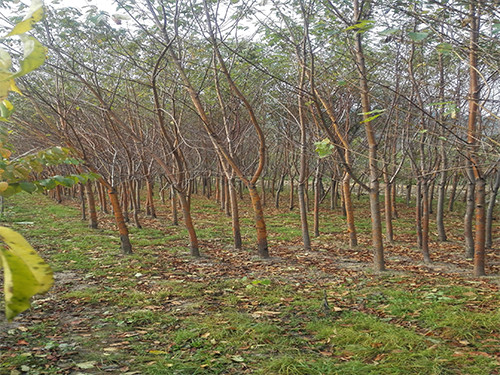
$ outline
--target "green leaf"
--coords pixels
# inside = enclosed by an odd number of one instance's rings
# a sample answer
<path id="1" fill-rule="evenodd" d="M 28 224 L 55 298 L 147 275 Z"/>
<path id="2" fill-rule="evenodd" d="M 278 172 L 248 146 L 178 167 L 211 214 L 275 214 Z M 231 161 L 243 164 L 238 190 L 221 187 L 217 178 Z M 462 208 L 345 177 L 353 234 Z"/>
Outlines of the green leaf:
<path id="1" fill-rule="evenodd" d="M 334 148 L 334 146 L 333 146 L 328 138 L 325 138 L 325 139 L 319 142 L 315 142 L 314 144 L 315 146 L 315 150 L 318 154 L 319 158 L 324 158 L 331 155 Z"/>
<path id="2" fill-rule="evenodd" d="M 392 35 L 400 31 L 399 29 L 393 28 L 389 28 L 381 32 L 379 32 L 380 37 L 381 36 L 387 36 Z"/>
<path id="3" fill-rule="evenodd" d="M 375 21 L 371 20 L 362 20 L 357 23 L 344 29 L 344 31 L 353 30 L 357 30 L 358 33 L 362 33 L 367 31 L 374 27 L 375 25 Z"/>
<path id="4" fill-rule="evenodd" d="M 360 122 L 361 124 L 370 122 L 377 118 L 383 113 L 387 110 L 384 109 L 377 109 L 367 112 L 360 113 L 357 115 L 364 115 L 362 116 L 370 115 L 374 115 L 364 119 Z"/>
<path id="5" fill-rule="evenodd" d="M 33 24 L 41 20 L 43 16 L 43 4 L 42 0 L 32 0 L 31 5 L 28 12 L 25 16 L 23 20 L 17 24 L 7 36 L 10 36 L 23 34 L 32 29 Z"/>
<path id="6" fill-rule="evenodd" d="M 500 22 L 497 22 L 493 24 L 492 28 L 492 32 L 493 34 L 500 33 Z"/>
<path id="7" fill-rule="evenodd" d="M 57 183 L 52 179 L 48 178 L 40 181 L 40 185 L 44 187 L 45 189 L 50 190 L 56 187 L 57 185 Z"/>
<path id="8" fill-rule="evenodd" d="M 66 187 L 70 187 L 74 185 L 75 183 L 75 181 L 73 179 L 64 177 L 62 176 L 53 176 L 54 180 L 59 184 Z"/>
<path id="9" fill-rule="evenodd" d="M 8 320 L 11 320 L 17 315 L 30 307 L 30 299 L 33 295 L 47 292 L 53 284 L 53 273 L 49 265 L 39 256 L 25 239 L 18 233 L 9 228 L 4 227 L 0 227 L 0 237 L 9 248 L 0 248 L 0 255 L 1 263 L 4 269 L 4 287 L 6 316 Z"/>
<path id="10" fill-rule="evenodd" d="M 21 68 L 13 77 L 16 78 L 24 75 L 31 72 L 39 67 L 44 63 L 46 56 L 46 48 L 35 38 L 30 36 L 22 35 L 21 38 L 24 48 L 24 59 L 20 62 Z"/>
<path id="11" fill-rule="evenodd" d="M 443 54 L 450 54 L 453 50 L 453 46 L 449 43 L 441 43 L 437 45 L 436 48 L 438 51 L 439 52 Z"/>
<path id="12" fill-rule="evenodd" d="M 37 189 L 36 185 L 34 183 L 28 182 L 20 182 L 19 185 L 22 190 L 26 192 L 31 193 L 35 192 Z"/>
<path id="13" fill-rule="evenodd" d="M 408 34 L 409 38 L 415 42 L 419 42 L 424 40 L 425 39 L 426 39 L 429 34 L 428 32 L 409 32 Z"/>
<path id="14" fill-rule="evenodd" d="M 5 99 L 0 104 L 0 117 L 4 119 L 8 119 L 14 110 L 14 109 L 13 105 L 9 101 Z"/>

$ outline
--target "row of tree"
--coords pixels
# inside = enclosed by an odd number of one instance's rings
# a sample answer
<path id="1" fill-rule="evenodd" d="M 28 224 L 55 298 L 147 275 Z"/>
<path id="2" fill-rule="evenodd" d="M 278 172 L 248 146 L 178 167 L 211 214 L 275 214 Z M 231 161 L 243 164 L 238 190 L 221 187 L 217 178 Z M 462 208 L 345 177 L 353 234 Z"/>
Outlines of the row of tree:
<path id="1" fill-rule="evenodd" d="M 432 192 L 436 189 L 436 219 L 439 241 L 446 241 L 444 219 L 446 197 L 453 203 L 457 184 L 466 182 L 467 201 L 464 225 L 466 255 L 474 258 L 474 275 L 484 275 L 487 234 L 491 232 L 494 205 L 499 184 L 499 65 L 499 13 L 494 3 L 480 0 L 457 1 L 398 1 L 390 3 L 372 0 L 218 1 L 139 1 L 116 0 L 118 14 L 110 16 L 94 7 L 49 9 L 44 26 L 38 32 L 48 49 L 48 61 L 22 88 L 30 102 L 15 114 L 14 136 L 21 151 L 62 144 L 71 148 L 84 162 L 79 168 L 100 174 L 99 182 L 107 191 L 120 232 L 124 253 L 132 252 L 122 207 L 130 204 L 138 211 L 138 180 L 147 185 L 149 208 L 154 211 L 153 186 L 171 187 L 180 203 L 192 255 L 199 256 L 197 236 L 191 216 L 190 197 L 195 179 L 208 191 L 211 176 L 223 177 L 218 193 L 226 196 L 232 220 L 235 249 L 242 248 L 238 207 L 239 188 L 243 186 L 249 194 L 254 212 L 259 256 L 269 257 L 260 183 L 274 181 L 277 202 L 282 185 L 297 186 L 304 249 L 311 247 L 307 197 L 309 184 L 314 186 L 316 206 L 324 196 L 323 175 L 334 181 L 329 190 L 341 192 L 351 247 L 358 245 L 352 198 L 353 183 L 368 193 L 372 223 L 374 267 L 384 271 L 384 248 L 381 208 L 381 185 L 384 193 L 386 241 L 393 242 L 394 201 L 397 187 L 415 185 L 417 242 L 425 262 L 430 262 L 429 231 Z M 316 207 L 313 231 L 318 233 Z"/>

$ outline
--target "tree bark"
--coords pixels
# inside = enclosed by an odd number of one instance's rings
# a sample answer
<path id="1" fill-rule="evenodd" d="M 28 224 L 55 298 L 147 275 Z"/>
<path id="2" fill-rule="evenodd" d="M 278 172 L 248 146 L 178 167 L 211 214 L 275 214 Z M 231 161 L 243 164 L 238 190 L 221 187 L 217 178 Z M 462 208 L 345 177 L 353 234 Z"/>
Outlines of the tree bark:
<path id="1" fill-rule="evenodd" d="M 89 213 L 89 228 L 96 229 L 98 228 L 98 222 L 96 209 L 94 193 L 92 187 L 92 183 L 89 179 L 86 184 L 86 193 L 88 205 Z"/>
<path id="2" fill-rule="evenodd" d="M 497 196 L 500 185 L 500 169 L 498 169 L 494 183 L 491 190 L 488 207 L 487 206 L 486 221 L 486 238 L 485 249 L 491 249 L 493 244 L 492 233 L 493 214 Z"/>
<path id="3" fill-rule="evenodd" d="M 120 206 L 116 190 L 113 186 L 108 186 L 108 193 L 111 204 L 112 205 L 116 223 L 119 231 L 121 246 L 122 253 L 127 255 L 132 253 L 132 248 L 129 237 L 129 232 L 123 217 L 122 210 Z"/>
<path id="4" fill-rule="evenodd" d="M 178 197 L 183 211 L 183 217 L 186 228 L 188 232 L 189 238 L 190 254 L 195 257 L 200 257 L 198 241 L 196 233 L 192 219 L 188 200 L 186 196 L 183 192 L 177 192 Z"/>

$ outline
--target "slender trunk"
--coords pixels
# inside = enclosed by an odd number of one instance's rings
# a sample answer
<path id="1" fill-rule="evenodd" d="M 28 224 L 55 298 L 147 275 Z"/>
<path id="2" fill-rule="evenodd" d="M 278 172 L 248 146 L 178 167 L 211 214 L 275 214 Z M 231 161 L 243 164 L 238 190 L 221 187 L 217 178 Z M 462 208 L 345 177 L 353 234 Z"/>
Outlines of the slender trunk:
<path id="1" fill-rule="evenodd" d="M 417 245 L 421 250 L 422 248 L 423 243 L 422 232 L 422 183 L 420 177 L 417 182 L 416 189 L 417 187 L 416 197 L 415 210 L 416 229 L 417 241 Z"/>
<path id="2" fill-rule="evenodd" d="M 474 248 L 473 227 L 473 223 L 475 204 L 475 182 L 469 175 L 466 194 L 466 212 L 464 218 L 464 227 L 465 249 L 465 255 L 466 259 L 473 259 L 474 255 Z"/>
<path id="3" fill-rule="evenodd" d="M 371 107 L 369 94 L 368 81 L 362 44 L 362 33 L 356 33 L 355 37 L 356 53 L 356 60 L 359 76 L 359 81 L 363 118 L 368 143 L 369 169 L 370 188 L 369 193 L 370 207 L 372 226 L 372 235 L 374 262 L 374 266 L 377 271 L 385 271 L 384 250 L 382 235 L 382 225 L 379 198 L 379 190 L 377 144 L 375 133 L 370 116 Z M 361 21 L 361 10 L 359 6 L 358 0 L 354 0 L 354 16 L 356 21 Z"/>
<path id="4" fill-rule="evenodd" d="M 142 190 L 141 181 L 138 179 L 136 179 L 135 182 L 135 196 L 136 194 L 135 200 L 136 208 L 138 212 L 141 210 L 141 188 Z"/>
<path id="5" fill-rule="evenodd" d="M 411 203 L 411 194 L 412 186 L 411 182 L 407 182 L 409 183 L 406 186 L 406 206 L 409 207 L 410 207 Z"/>
<path id="6" fill-rule="evenodd" d="M 119 202 L 116 190 L 115 188 L 110 186 L 108 189 L 108 193 L 119 232 L 121 244 L 121 249 L 123 254 L 132 254 L 132 247 L 130 242 L 128 229 L 124 220 L 121 208 Z"/>
<path id="7" fill-rule="evenodd" d="M 100 207 L 101 212 L 108 214 L 109 212 L 106 197 L 105 191 L 105 187 L 101 184 L 97 184 L 97 188 L 98 192 Z"/>
<path id="8" fill-rule="evenodd" d="M 86 221 L 87 220 L 86 209 L 85 190 L 84 184 L 80 183 L 79 186 L 79 192 L 81 207 L 81 219 L 82 221 Z"/>
<path id="9" fill-rule="evenodd" d="M 141 224 L 140 223 L 138 214 L 139 214 L 138 204 L 138 200 L 139 194 L 136 193 L 135 189 L 138 189 L 138 185 L 134 185 L 134 181 L 129 181 L 129 186 L 130 196 L 132 207 L 133 213 L 132 213 L 134 224 L 137 228 L 142 228 Z"/>
<path id="10" fill-rule="evenodd" d="M 434 213 L 433 208 L 434 195 L 435 187 L 435 180 L 433 180 L 429 188 L 429 213 L 432 214 Z"/>
<path id="11" fill-rule="evenodd" d="M 445 161 L 443 163 L 442 170 L 440 174 L 438 185 L 438 194 L 436 218 L 436 222 L 438 234 L 438 241 L 442 242 L 447 240 L 446 232 L 444 224 L 444 207 L 446 192 L 446 187 L 447 173 L 446 171 L 447 165 Z M 444 146 L 441 147 L 444 151 Z M 443 150 L 441 154 L 443 155 Z"/>
<path id="12" fill-rule="evenodd" d="M 97 229 L 98 227 L 98 222 L 96 209 L 94 193 L 92 187 L 92 183 L 89 179 L 86 184 L 86 191 L 89 213 L 89 227 L 93 229 Z"/>
<path id="13" fill-rule="evenodd" d="M 336 184 L 337 186 L 336 179 L 335 181 L 333 177 L 332 178 L 330 182 L 330 210 L 334 210 L 336 208 L 336 204 L 335 195 L 337 192 L 336 188 L 337 190 Z"/>
<path id="14" fill-rule="evenodd" d="M 386 237 L 386 241 L 390 244 L 394 244 L 394 237 L 392 219 L 392 185 L 390 182 L 390 178 L 387 163 L 384 163 L 384 172 L 385 188 L 384 201 L 385 207 Z"/>
<path id="15" fill-rule="evenodd" d="M 486 219 L 486 190 L 485 192 L 486 183 L 483 178 L 477 178 L 475 182 L 476 187 L 475 196 L 476 223 L 475 228 L 475 236 L 474 259 L 474 276 L 485 276 L 485 245 L 486 225 L 485 227 Z"/>
<path id="16" fill-rule="evenodd" d="M 62 203 L 62 199 L 61 192 L 62 187 L 59 185 L 57 185 L 55 191 L 55 199 L 57 203 Z"/>
<path id="17" fill-rule="evenodd" d="M 290 175 L 290 182 L 289 201 L 289 209 L 290 211 L 294 209 L 294 189 L 295 191 L 294 184 L 294 176 L 292 175 Z"/>
<path id="18" fill-rule="evenodd" d="M 122 187 L 121 193 L 122 199 L 122 205 L 121 205 L 125 222 L 128 223 L 129 221 L 128 204 L 129 206 L 129 193 L 127 185 L 129 184 L 123 182 Z"/>
<path id="19" fill-rule="evenodd" d="M 178 225 L 178 218 L 177 195 L 172 185 L 170 195 L 171 193 L 171 206 L 172 220 L 172 224 L 176 226 Z"/>
<path id="20" fill-rule="evenodd" d="M 491 190 L 489 201 L 486 214 L 486 239 L 485 248 L 491 249 L 493 244 L 492 233 L 493 214 L 497 196 L 500 185 L 500 168 L 496 174 L 496 178 Z"/>
<path id="21" fill-rule="evenodd" d="M 236 179 L 232 178 L 229 183 L 229 192 L 231 207 L 232 226 L 234 246 L 235 250 L 242 250 L 242 242 L 240 225 L 239 218 L 239 213 L 238 204 L 237 193 L 235 185 L 235 180 Z"/>
<path id="22" fill-rule="evenodd" d="M 399 215 L 398 214 L 396 202 L 397 202 L 397 185 L 394 183 L 390 185 L 392 186 L 391 193 L 391 200 L 392 206 L 391 208 L 392 212 L 392 216 L 394 219 L 398 219 Z"/>
<path id="23" fill-rule="evenodd" d="M 422 247 L 421 245 L 423 257 L 425 263 L 430 263 L 431 260 L 429 252 L 429 228 L 430 206 L 430 189 L 428 181 L 425 178 L 422 182 Z"/>
<path id="24" fill-rule="evenodd" d="M 148 203 L 149 213 L 151 217 L 155 218 L 157 217 L 156 212 L 156 210 L 154 202 L 154 180 L 150 177 L 148 176 L 146 181 L 147 189 Z"/>
<path id="25" fill-rule="evenodd" d="M 229 178 L 226 178 L 225 181 L 225 213 L 227 217 L 230 217 L 231 215 L 231 200 L 230 193 L 229 193 L 231 189 L 230 187 L 230 183 Z"/>
<path id="26" fill-rule="evenodd" d="M 275 193 L 275 208 L 278 209 L 279 209 L 280 203 L 280 195 L 283 188 L 284 183 L 285 175 L 286 174 L 282 173 L 279 181 L 278 186 Z"/>
<path id="27" fill-rule="evenodd" d="M 249 184 L 248 188 L 255 216 L 255 220 L 257 233 L 258 253 L 261 258 L 269 258 L 269 254 L 267 238 L 267 233 L 261 201 L 257 189 L 254 184 Z"/>
<path id="28" fill-rule="evenodd" d="M 220 207 L 221 211 L 225 211 L 226 199 L 226 178 L 223 176 L 221 176 L 220 179 L 220 189 L 219 187 L 220 193 Z"/>
<path id="29" fill-rule="evenodd" d="M 316 238 L 320 235 L 319 230 L 319 210 L 321 195 L 321 180 L 320 176 L 321 172 L 320 169 L 320 162 L 319 160 L 317 165 L 315 174 L 314 195 L 314 200 L 313 223 L 313 234 Z"/>
<path id="30" fill-rule="evenodd" d="M 183 212 L 183 216 L 185 225 L 189 235 L 190 251 L 191 256 L 200 257 L 200 255 L 197 236 L 192 219 L 191 215 L 190 206 L 189 202 L 184 192 L 178 192 L 177 195 L 181 204 Z"/>
<path id="31" fill-rule="evenodd" d="M 349 173 L 345 173 L 342 183 L 343 193 L 343 199 L 346 215 L 347 226 L 349 238 L 349 244 L 350 248 L 354 248 L 358 245 L 356 227 L 355 228 L 354 212 L 351 194 L 350 183 L 350 177 Z"/>
<path id="32" fill-rule="evenodd" d="M 262 175 L 260 179 L 261 187 L 261 194 L 262 206 L 265 207 L 266 205 L 266 196 L 265 185 L 265 181 Z"/>
<path id="33" fill-rule="evenodd" d="M 452 185 L 449 199 L 448 210 L 449 212 L 453 212 L 455 200 L 456 198 L 457 184 L 458 186 L 459 175 L 456 171 L 453 177 Z"/>

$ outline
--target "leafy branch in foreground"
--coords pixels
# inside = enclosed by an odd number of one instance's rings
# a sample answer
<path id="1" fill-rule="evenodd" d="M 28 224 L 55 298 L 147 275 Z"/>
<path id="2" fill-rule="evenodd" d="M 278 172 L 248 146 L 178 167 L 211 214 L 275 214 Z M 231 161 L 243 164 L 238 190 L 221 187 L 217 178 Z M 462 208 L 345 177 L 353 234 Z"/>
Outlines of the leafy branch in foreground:
<path id="1" fill-rule="evenodd" d="M 4 244 L 0 246 L 0 266 L 4 271 L 4 287 L 5 311 L 7 319 L 11 320 L 17 315 L 30 307 L 30 298 L 35 295 L 47 292 L 54 283 L 52 270 L 21 235 L 9 228 L 0 227 L 0 239 Z M 70 157 L 70 150 L 66 148 L 56 147 L 34 153 L 15 159 L 11 159 L 12 151 L 8 148 L 6 140 L 8 134 L 4 129 L 0 129 L 0 196 L 7 197 L 22 191 L 30 193 L 53 188 L 58 185 L 69 187 L 76 183 L 84 183 L 90 178 L 95 177 L 90 174 L 86 175 L 55 176 L 38 181 L 31 178 L 33 173 L 40 173 L 48 166 L 64 164 L 70 164 L 79 165 L 79 161 Z M 33 71 L 45 62 L 46 48 L 35 38 L 26 34 L 43 16 L 43 4 L 41 0 L 33 0 L 27 14 L 3 39 L 15 36 L 19 36 L 24 52 L 24 57 L 19 63 L 19 71 L 12 71 L 12 58 L 8 52 L 0 48 L 0 121 L 7 121 L 14 110 L 14 106 L 8 99 L 9 91 L 20 92 L 15 83 L 15 79 Z"/>

